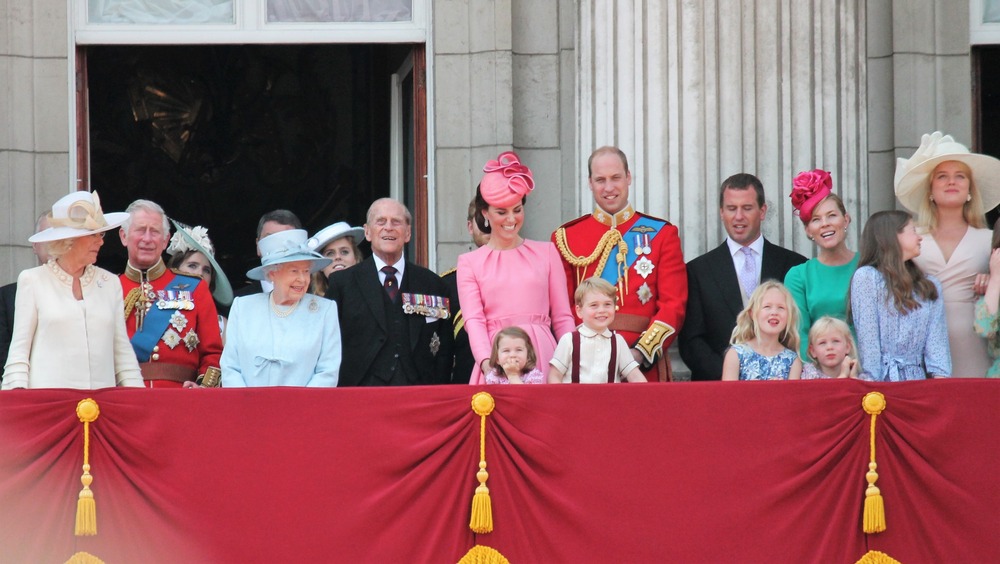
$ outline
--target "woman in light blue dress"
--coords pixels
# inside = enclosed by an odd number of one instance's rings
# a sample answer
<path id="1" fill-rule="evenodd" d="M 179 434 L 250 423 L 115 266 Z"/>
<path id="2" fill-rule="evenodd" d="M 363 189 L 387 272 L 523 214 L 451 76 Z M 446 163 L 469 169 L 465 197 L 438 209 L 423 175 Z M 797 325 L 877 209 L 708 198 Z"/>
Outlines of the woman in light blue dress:
<path id="1" fill-rule="evenodd" d="M 872 215 L 863 230 L 859 266 L 852 279 L 850 301 L 861 365 L 860 378 L 877 381 L 899 381 L 924 379 L 928 377 L 947 377 L 951 375 L 951 360 L 941 284 L 934 278 L 923 274 L 911 260 L 919 255 L 922 237 L 917 233 L 910 214 L 902 211 L 883 211 Z"/>
<path id="2" fill-rule="evenodd" d="M 262 265 L 248 272 L 248 278 L 259 280 L 267 279 L 274 284 L 274 291 L 236 298 L 230 312 L 227 338 L 221 359 L 222 387 L 298 386 L 333 387 L 338 383 L 341 360 L 341 339 L 336 302 L 308 293 L 311 274 L 329 264 L 330 260 L 309 250 L 306 243 L 307 233 L 303 230 L 286 230 L 261 239 L 258 244 L 262 255 Z"/>

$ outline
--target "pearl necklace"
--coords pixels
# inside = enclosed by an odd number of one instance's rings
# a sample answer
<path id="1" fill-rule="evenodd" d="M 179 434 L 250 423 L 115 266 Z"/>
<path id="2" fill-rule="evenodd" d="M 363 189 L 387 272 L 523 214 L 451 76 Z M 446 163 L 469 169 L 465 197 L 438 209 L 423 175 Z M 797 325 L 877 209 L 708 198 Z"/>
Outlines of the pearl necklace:
<path id="1" fill-rule="evenodd" d="M 46 264 L 56 278 L 65 285 L 72 287 L 74 277 L 61 268 L 55 259 L 50 259 Z M 87 265 L 84 269 L 84 271 L 80 278 L 81 286 L 87 286 L 92 282 L 96 274 L 96 268 L 92 265 Z"/>
<path id="2" fill-rule="evenodd" d="M 286 309 L 280 309 L 278 305 L 274 301 L 273 292 L 269 298 L 269 302 L 271 310 L 277 317 L 281 318 L 285 318 L 292 314 L 295 310 L 299 304 L 301 300 L 297 301 L 293 305 Z"/>

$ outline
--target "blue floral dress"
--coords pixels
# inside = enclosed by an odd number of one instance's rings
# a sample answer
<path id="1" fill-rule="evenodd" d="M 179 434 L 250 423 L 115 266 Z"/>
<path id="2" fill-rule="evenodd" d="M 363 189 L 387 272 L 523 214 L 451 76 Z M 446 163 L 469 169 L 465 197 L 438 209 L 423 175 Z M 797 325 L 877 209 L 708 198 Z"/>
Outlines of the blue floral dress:
<path id="1" fill-rule="evenodd" d="M 853 276 L 851 288 L 851 307 L 861 365 L 860 379 L 879 381 L 901 381 L 925 379 L 929 373 L 937 377 L 949 377 L 952 371 L 951 357 L 940 282 L 934 276 L 928 276 L 937 289 L 939 299 L 932 301 L 918 300 L 921 307 L 902 315 L 892 302 L 882 274 L 872 266 L 865 266 L 858 269 Z"/>
<path id="2" fill-rule="evenodd" d="M 737 353 L 739 361 L 739 380 L 787 380 L 792 366 L 798 356 L 797 352 L 787 348 L 776 355 L 770 357 L 758 353 L 746 344 L 737 344 L 732 347 Z"/>

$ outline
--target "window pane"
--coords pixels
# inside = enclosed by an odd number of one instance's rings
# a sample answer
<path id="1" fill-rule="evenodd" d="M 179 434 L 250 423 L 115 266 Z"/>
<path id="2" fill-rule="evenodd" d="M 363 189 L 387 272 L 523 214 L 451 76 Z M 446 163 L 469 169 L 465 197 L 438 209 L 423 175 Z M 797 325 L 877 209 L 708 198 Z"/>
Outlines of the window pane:
<path id="1" fill-rule="evenodd" d="M 88 0 L 88 23 L 143 24 L 167 24 L 234 23 L 233 0 Z"/>
<path id="2" fill-rule="evenodd" d="M 1000 0 L 983 0 L 983 23 L 996 23 L 1000 22 Z"/>
<path id="3" fill-rule="evenodd" d="M 267 0 L 268 22 L 384 22 L 411 21 L 412 0 Z"/>

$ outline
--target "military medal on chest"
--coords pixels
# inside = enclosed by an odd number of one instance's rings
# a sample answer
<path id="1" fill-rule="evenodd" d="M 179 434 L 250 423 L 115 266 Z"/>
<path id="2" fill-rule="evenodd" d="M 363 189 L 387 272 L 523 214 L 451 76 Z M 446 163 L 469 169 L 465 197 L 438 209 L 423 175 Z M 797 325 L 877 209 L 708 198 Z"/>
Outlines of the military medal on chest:
<path id="1" fill-rule="evenodd" d="M 438 319 L 446 319 L 450 318 L 449 299 L 444 297 L 424 294 L 402 293 L 403 309 L 404 313 L 409 314 L 415 314 Z"/>

